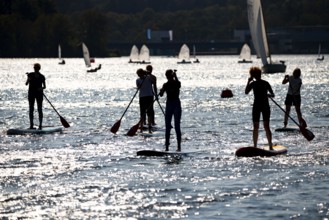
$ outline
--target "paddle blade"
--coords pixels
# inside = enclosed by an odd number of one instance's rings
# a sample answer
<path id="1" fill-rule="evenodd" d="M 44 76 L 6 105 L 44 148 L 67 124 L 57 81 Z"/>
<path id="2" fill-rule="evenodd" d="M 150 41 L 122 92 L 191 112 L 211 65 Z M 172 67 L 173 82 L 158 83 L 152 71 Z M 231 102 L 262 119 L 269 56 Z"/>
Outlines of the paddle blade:
<path id="1" fill-rule="evenodd" d="M 304 137 L 309 141 L 313 140 L 315 136 L 311 131 L 305 128 L 301 127 L 300 126 L 300 130 Z"/>
<path id="2" fill-rule="evenodd" d="M 301 119 L 300 126 L 304 128 L 308 127 L 307 126 L 307 125 L 306 121 L 302 118 Z"/>
<path id="3" fill-rule="evenodd" d="M 119 120 L 111 127 L 110 131 L 115 134 L 116 134 L 116 133 L 118 130 L 121 124 L 121 120 Z"/>
<path id="4" fill-rule="evenodd" d="M 70 127 L 69 123 L 61 116 L 60 115 L 60 120 L 63 126 L 66 128 Z"/>
<path id="5" fill-rule="evenodd" d="M 137 132 L 140 125 L 140 123 L 137 123 L 137 124 L 130 128 L 131 129 L 127 132 L 127 136 L 132 136 L 136 135 Z"/>

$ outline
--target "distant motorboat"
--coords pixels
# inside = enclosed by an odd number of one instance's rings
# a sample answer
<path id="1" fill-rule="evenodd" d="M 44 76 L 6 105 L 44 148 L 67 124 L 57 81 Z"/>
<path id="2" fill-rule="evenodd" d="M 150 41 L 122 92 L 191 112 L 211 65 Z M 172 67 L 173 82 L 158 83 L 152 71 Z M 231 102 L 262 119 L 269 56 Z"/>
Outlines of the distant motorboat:
<path id="1" fill-rule="evenodd" d="M 247 45 L 249 44 L 244 44 L 241 49 L 241 51 L 239 56 L 240 60 L 239 59 L 238 63 L 252 63 L 251 56 L 251 51 L 249 46 Z"/>
<path id="2" fill-rule="evenodd" d="M 180 52 L 179 53 L 178 58 L 180 61 L 176 63 L 181 64 L 189 64 L 191 63 L 190 58 L 190 51 L 189 47 L 185 44 L 184 43 L 180 49 Z"/>
<path id="3" fill-rule="evenodd" d="M 261 58 L 263 65 L 262 69 L 264 73 L 277 73 L 286 71 L 286 66 L 284 61 L 274 62 L 272 61 L 269 47 L 267 39 L 267 35 L 263 15 L 262 8 L 260 0 L 247 0 L 248 19 L 250 31 L 253 43 L 258 56 Z"/>

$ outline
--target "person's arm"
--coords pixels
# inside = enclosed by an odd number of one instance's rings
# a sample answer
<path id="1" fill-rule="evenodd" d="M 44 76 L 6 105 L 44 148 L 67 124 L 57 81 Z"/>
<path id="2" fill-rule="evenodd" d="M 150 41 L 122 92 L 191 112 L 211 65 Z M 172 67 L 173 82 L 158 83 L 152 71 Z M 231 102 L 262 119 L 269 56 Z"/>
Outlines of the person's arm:
<path id="1" fill-rule="evenodd" d="M 249 94 L 249 92 L 250 92 L 252 88 L 251 83 L 253 80 L 253 79 L 254 78 L 250 77 L 249 76 L 247 84 L 245 88 L 245 94 Z"/>
<path id="2" fill-rule="evenodd" d="M 283 78 L 282 84 L 285 84 L 289 82 L 289 75 L 285 75 L 284 80 Z"/>
<path id="3" fill-rule="evenodd" d="M 164 94 L 165 90 L 165 84 L 163 84 L 163 87 L 160 89 L 160 93 L 159 94 L 161 98 Z"/>
<path id="4" fill-rule="evenodd" d="M 268 94 L 268 97 L 270 97 L 274 98 L 275 96 L 275 95 L 270 84 L 268 82 L 268 90 L 270 94 Z"/>
<path id="5" fill-rule="evenodd" d="M 177 70 L 174 70 L 173 73 L 174 80 L 180 81 L 179 80 L 177 76 L 176 71 Z"/>
<path id="6" fill-rule="evenodd" d="M 156 99 L 158 99 L 158 95 L 157 82 L 156 76 L 152 75 L 151 74 L 152 78 L 152 82 L 154 94 Z"/>
<path id="7" fill-rule="evenodd" d="M 46 81 L 44 79 L 43 84 L 42 90 L 43 88 L 43 90 L 46 89 Z"/>
<path id="8" fill-rule="evenodd" d="M 27 75 L 27 79 L 25 84 L 28 85 L 30 81 L 29 74 L 30 73 L 26 73 Z"/>

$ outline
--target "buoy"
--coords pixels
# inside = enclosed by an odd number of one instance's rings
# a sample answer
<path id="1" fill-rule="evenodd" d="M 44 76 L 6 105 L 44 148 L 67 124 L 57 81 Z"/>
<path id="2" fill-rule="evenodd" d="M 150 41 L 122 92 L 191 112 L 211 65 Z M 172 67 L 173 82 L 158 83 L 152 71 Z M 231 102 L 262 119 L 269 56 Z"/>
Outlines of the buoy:
<path id="1" fill-rule="evenodd" d="M 222 98 L 229 98 L 233 97 L 233 94 L 231 90 L 229 89 L 224 89 L 226 90 L 222 90 L 221 97 Z"/>

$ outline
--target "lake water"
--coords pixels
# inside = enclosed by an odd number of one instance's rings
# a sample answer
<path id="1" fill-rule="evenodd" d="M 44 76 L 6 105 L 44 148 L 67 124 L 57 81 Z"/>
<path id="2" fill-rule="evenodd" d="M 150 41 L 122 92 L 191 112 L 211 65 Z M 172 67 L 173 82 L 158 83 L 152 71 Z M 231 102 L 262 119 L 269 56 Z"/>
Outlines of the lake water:
<path id="1" fill-rule="evenodd" d="M 302 113 L 315 137 L 310 143 L 301 134 L 278 133 L 273 130 L 282 127 L 284 113 L 271 101 L 271 127 L 273 134 L 273 142 L 287 146 L 289 151 L 286 155 L 268 158 L 235 158 L 237 148 L 252 145 L 252 130 L 251 113 L 253 94 L 245 95 L 244 90 L 249 75 L 248 71 L 251 66 L 260 66 L 260 60 L 254 59 L 254 64 L 237 64 L 238 56 L 200 56 L 200 64 L 178 65 L 176 58 L 162 57 L 151 57 L 152 64 L 160 88 L 166 80 L 164 74 L 167 69 L 177 69 L 177 74 L 182 84 L 181 93 L 182 109 L 182 151 L 194 152 L 181 158 L 162 158 L 142 157 L 135 155 L 138 150 L 151 149 L 164 150 L 164 135 L 147 138 L 140 136 L 129 137 L 124 134 L 139 121 L 139 105 L 137 96 L 122 119 L 120 128 L 116 135 L 109 132 L 112 125 L 119 120 L 136 91 L 136 70 L 146 65 L 128 64 L 128 57 L 116 58 L 96 58 L 95 67 L 102 63 L 102 69 L 95 73 L 87 73 L 83 59 L 66 59 L 66 65 L 58 65 L 58 59 L 0 59 L 1 90 L 0 103 L 0 218 L 7 219 L 163 219 L 175 218 L 196 219 L 329 219 L 329 65 L 328 60 L 316 61 L 316 56 L 295 55 L 277 56 L 272 59 L 286 60 L 287 73 L 291 74 L 294 68 L 299 67 L 302 71 Z M 26 76 L 25 72 L 32 72 L 34 62 L 39 62 L 47 83 L 46 95 L 61 115 L 72 125 L 61 134 L 16 136 L 7 136 L 6 131 L 10 128 L 25 128 L 29 127 Z M 263 79 L 269 81 L 276 95 L 275 100 L 283 107 L 288 85 L 281 85 L 284 73 L 263 75 Z M 44 99 L 44 126 L 61 126 L 60 118 Z M 155 103 L 157 127 L 164 128 L 164 118 L 159 105 Z M 220 97 L 221 91 L 226 88 L 232 89 L 234 97 L 226 100 Z M 261 126 L 259 144 L 267 144 L 265 133 Z M 172 129 L 170 150 L 176 150 L 175 134 Z M 159 99 L 161 106 L 165 108 L 165 97 Z M 296 119 L 296 114 L 293 108 L 291 116 Z M 290 120 L 289 126 L 296 126 Z"/>

